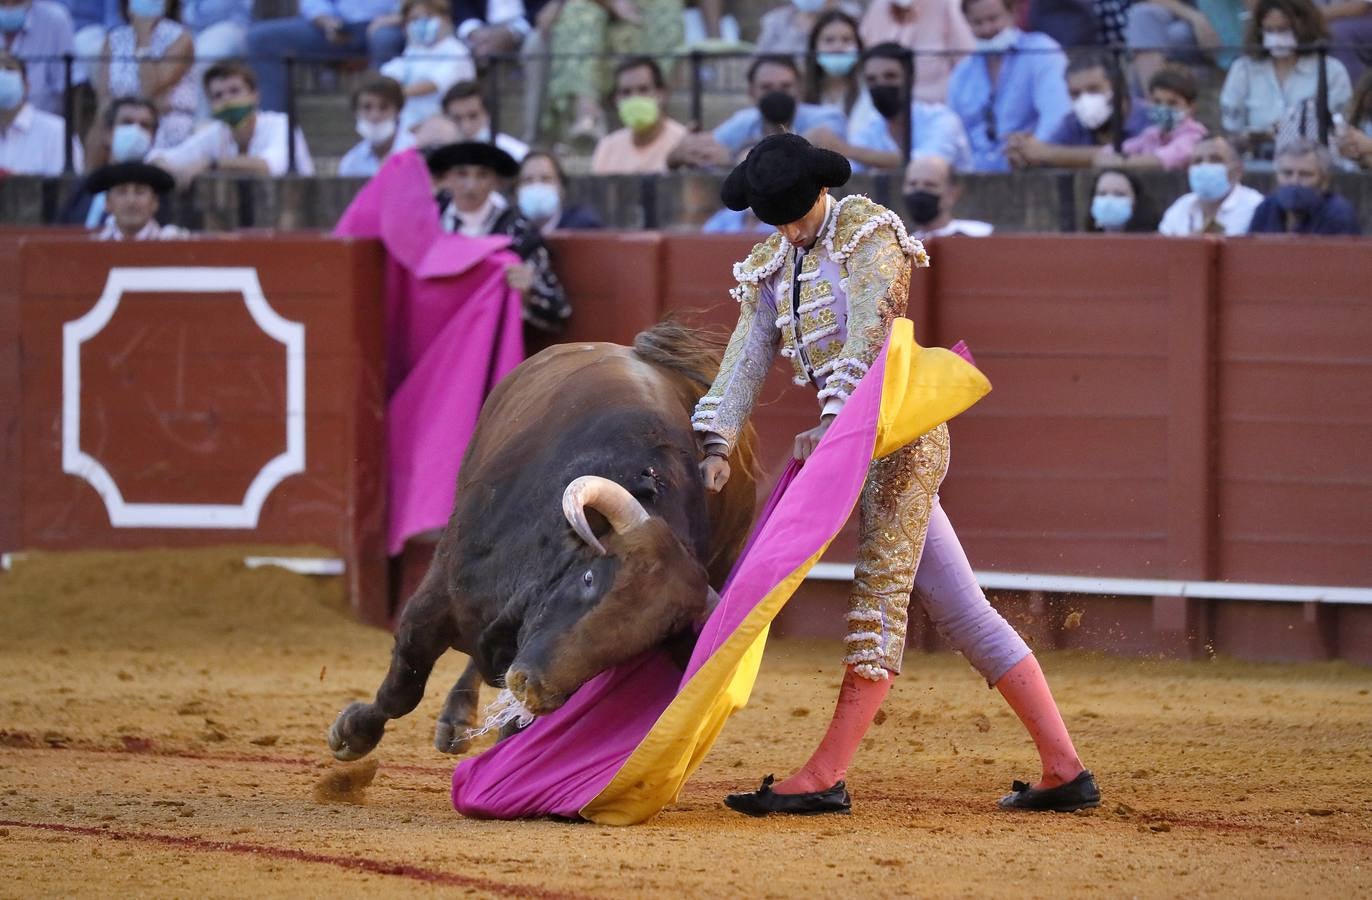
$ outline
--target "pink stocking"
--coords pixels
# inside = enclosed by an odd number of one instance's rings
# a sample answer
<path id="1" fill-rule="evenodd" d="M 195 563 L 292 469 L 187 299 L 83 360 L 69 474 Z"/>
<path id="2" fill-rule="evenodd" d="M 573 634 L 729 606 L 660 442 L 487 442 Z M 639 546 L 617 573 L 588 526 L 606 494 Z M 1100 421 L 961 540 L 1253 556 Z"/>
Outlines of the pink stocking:
<path id="1" fill-rule="evenodd" d="M 856 674 L 850 665 L 846 670 L 833 716 L 825 736 L 806 764 L 796 773 L 773 787 L 774 792 L 786 794 L 807 793 L 826 790 L 845 778 L 848 767 L 860 743 L 891 687 L 891 677 L 876 681 Z"/>
<path id="2" fill-rule="evenodd" d="M 1071 781 L 1081 772 L 1083 768 L 1036 657 L 1030 654 L 1011 667 L 995 685 L 1026 728 L 1035 744 L 1041 759 L 1042 781 L 1034 787 L 1049 788 Z"/>

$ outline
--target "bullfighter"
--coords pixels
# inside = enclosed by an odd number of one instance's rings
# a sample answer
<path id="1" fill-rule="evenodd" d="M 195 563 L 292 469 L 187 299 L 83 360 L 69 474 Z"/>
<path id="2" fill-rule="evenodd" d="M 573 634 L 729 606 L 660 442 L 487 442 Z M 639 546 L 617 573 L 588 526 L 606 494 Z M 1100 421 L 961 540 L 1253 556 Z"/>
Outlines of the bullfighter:
<path id="1" fill-rule="evenodd" d="M 929 265 L 924 246 L 909 237 L 898 215 L 859 194 L 835 200 L 828 191 L 848 182 L 848 160 L 792 134 L 779 134 L 760 141 L 724 182 L 721 199 L 733 211 L 748 209 L 777 230 L 733 267 L 740 315 L 713 386 L 697 405 L 692 426 L 702 436 L 702 478 L 709 490 L 719 491 L 731 476 L 728 460 L 777 352 L 791 361 L 795 383 L 817 388 L 820 424 L 796 437 L 793 454 L 802 461 L 809 456 L 883 347 L 894 318 L 905 313 L 912 267 Z M 872 463 L 859 504 L 859 551 L 847 620 L 845 672 L 833 718 L 819 747 L 801 769 L 780 783 L 767 776 L 757 791 L 728 795 L 728 807 L 751 815 L 847 812 L 852 802 L 844 781 L 851 759 L 901 668 L 911 590 L 916 589 L 938 630 L 1008 702 L 1033 739 L 1041 759 L 1041 779 L 1032 785 L 1017 781 L 998 806 L 1007 809 L 1068 811 L 1100 805 L 1094 775 L 1083 768 L 1038 662 L 1021 637 L 986 600 L 937 495 L 949 463 L 949 430 L 942 424 L 903 449 Z"/>

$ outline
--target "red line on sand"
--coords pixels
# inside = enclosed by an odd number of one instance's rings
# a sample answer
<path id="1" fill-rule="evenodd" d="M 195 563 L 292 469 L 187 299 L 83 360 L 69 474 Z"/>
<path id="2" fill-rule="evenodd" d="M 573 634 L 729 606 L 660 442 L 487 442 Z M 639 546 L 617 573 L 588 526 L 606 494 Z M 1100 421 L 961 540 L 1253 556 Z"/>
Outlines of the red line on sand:
<path id="1" fill-rule="evenodd" d="M 435 884 L 477 889 L 505 896 L 542 898 L 549 900 L 574 900 L 582 895 L 501 882 L 400 863 L 391 863 L 369 858 L 331 855 L 275 846 L 213 840 L 195 837 L 132 831 L 119 831 L 103 828 L 52 823 L 0 820 L 0 826 L 28 828 L 63 833 L 109 838 L 115 840 L 132 840 L 208 852 L 221 852 L 309 863 L 318 863 L 376 874 L 395 876 Z"/>

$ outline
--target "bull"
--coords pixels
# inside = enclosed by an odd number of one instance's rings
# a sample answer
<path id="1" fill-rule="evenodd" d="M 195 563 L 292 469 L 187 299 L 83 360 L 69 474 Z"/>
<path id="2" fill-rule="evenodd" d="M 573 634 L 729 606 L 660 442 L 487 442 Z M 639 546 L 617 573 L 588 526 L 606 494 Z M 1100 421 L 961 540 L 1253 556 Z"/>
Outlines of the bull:
<path id="1" fill-rule="evenodd" d="M 707 494 L 699 476 L 697 443 L 689 422 L 692 411 L 720 366 L 720 346 L 680 324 L 668 321 L 638 335 L 632 348 L 602 342 L 556 345 L 525 361 L 491 391 L 461 464 L 453 513 L 439 539 L 432 564 L 400 616 L 388 672 L 371 702 L 353 703 L 341 712 L 327 734 L 329 746 L 339 760 L 358 759 L 379 744 L 387 721 L 404 716 L 418 706 L 434 663 L 449 648 L 468 655 L 470 662 L 446 698 L 435 729 L 434 745 L 444 753 L 465 753 L 477 714 L 479 683 L 508 688 L 531 714 L 551 713 L 591 677 L 656 645 L 689 642 L 693 624 L 704 617 L 742 547 L 755 512 L 754 434 L 744 434 L 730 460 L 735 475 L 719 494 Z"/>

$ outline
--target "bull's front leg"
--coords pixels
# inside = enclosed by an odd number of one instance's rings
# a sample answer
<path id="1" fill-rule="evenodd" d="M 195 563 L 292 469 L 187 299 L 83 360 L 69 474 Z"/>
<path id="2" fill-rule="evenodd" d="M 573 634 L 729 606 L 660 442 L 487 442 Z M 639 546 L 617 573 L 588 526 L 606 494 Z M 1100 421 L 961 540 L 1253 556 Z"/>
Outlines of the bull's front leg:
<path id="1" fill-rule="evenodd" d="M 441 752 L 451 754 L 464 754 L 470 748 L 470 740 L 465 736 L 467 729 L 476 725 L 479 699 L 479 690 L 482 680 L 476 661 L 470 661 L 460 677 L 448 694 L 444 707 L 436 723 L 434 741 L 435 747 Z"/>
<path id="2" fill-rule="evenodd" d="M 422 699 L 426 682 L 437 659 L 455 641 L 456 631 L 448 595 L 437 572 L 433 568 L 406 606 L 396 633 L 389 670 L 371 703 L 355 702 L 342 711 L 328 732 L 328 744 L 337 760 L 355 760 L 369 753 L 380 742 L 387 721 L 404 716 L 413 710 Z"/>

